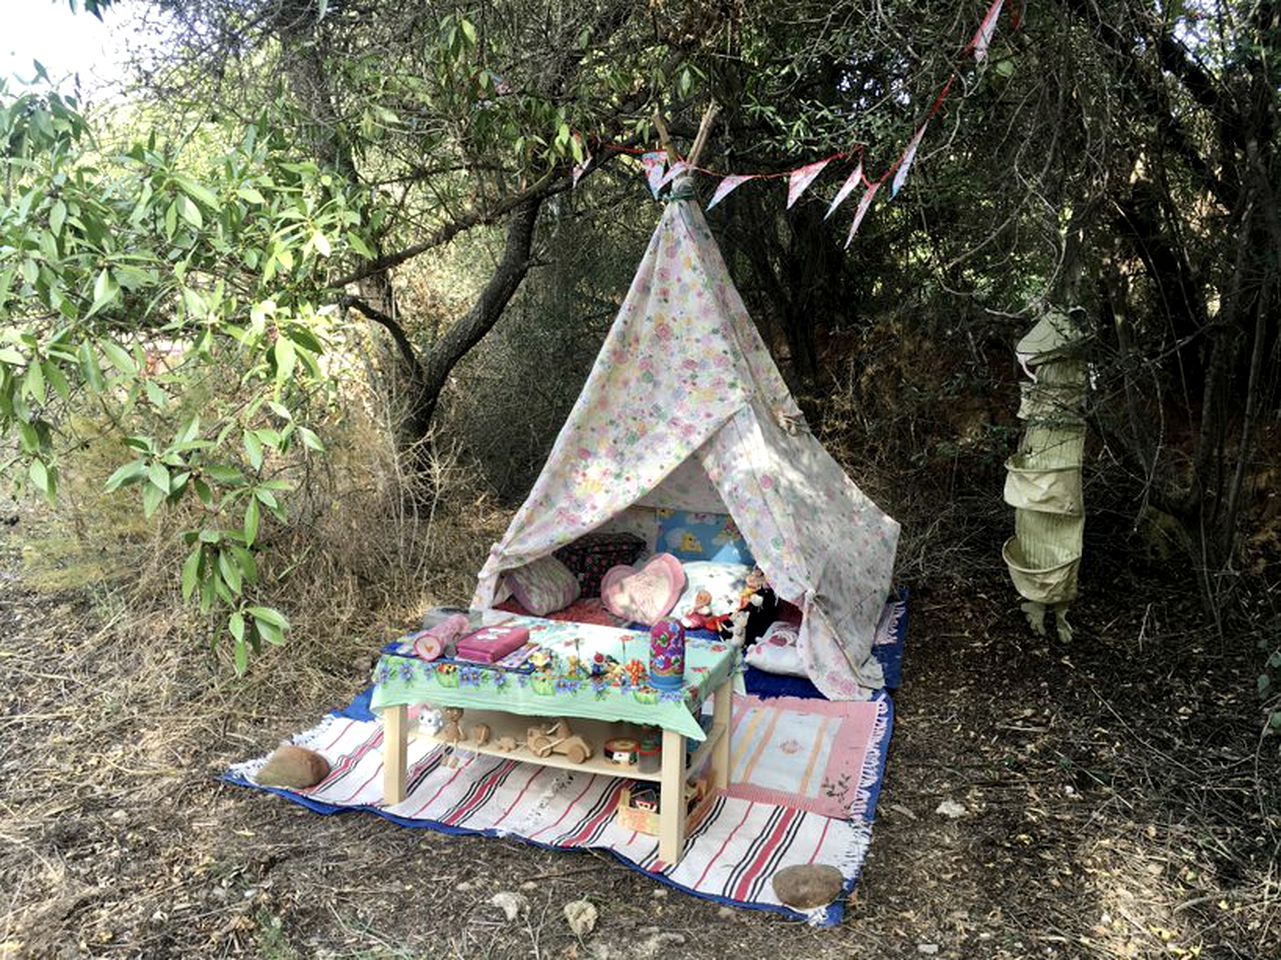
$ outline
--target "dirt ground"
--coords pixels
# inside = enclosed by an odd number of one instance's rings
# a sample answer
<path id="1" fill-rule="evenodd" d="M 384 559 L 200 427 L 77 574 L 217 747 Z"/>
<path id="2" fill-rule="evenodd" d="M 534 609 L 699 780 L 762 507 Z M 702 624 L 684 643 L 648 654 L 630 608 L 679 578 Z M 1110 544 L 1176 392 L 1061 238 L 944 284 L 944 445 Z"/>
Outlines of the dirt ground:
<path id="1" fill-rule="evenodd" d="M 26 523 L 7 529 L 0 578 L 0 957 L 532 958 L 895 957 L 1281 957 L 1281 769 L 1276 738 L 1263 739 L 1253 680 L 1261 657 L 1252 643 L 1212 640 L 1197 624 L 1196 599 L 1097 561 L 1074 613 L 1076 638 L 1068 647 L 1029 637 L 998 563 L 960 570 L 942 582 L 914 583 L 904 687 L 896 696 L 897 722 L 871 851 L 844 924 L 830 931 L 704 903 L 658 886 L 602 857 L 548 853 L 510 842 L 403 830 L 370 816 L 317 817 L 278 799 L 219 784 L 214 777 L 232 761 L 263 753 L 361 689 L 380 636 L 321 646 L 302 637 L 256 662 L 243 681 L 205 651 L 167 642 L 164 620 L 138 621 L 113 596 L 38 595 L 24 582 L 18 557 Z M 598 928 L 580 942 L 562 919 L 563 904 L 581 897 L 600 908 Z M 487 901 L 498 890 L 520 890 L 532 905 L 528 918 L 510 923 Z M 935 811 L 945 798 L 966 808 L 955 820 Z"/>

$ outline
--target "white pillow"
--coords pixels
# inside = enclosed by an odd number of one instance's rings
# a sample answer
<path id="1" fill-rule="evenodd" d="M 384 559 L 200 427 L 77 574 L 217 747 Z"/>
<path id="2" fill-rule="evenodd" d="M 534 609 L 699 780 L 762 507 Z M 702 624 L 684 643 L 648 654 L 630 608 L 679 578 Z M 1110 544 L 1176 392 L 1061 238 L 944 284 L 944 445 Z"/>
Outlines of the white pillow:
<path id="1" fill-rule="evenodd" d="M 695 597 L 700 590 L 707 590 L 712 596 L 711 610 L 713 615 L 728 614 L 738 609 L 741 593 L 746 585 L 746 578 L 751 569 L 749 565 L 711 561 L 687 561 L 682 564 L 686 577 L 686 587 L 673 610 L 673 616 L 683 616 L 695 606 Z"/>
<path id="2" fill-rule="evenodd" d="M 765 672 L 790 676 L 803 677 L 807 675 L 800 658 L 797 644 L 799 628 L 794 624 L 779 621 L 771 624 L 762 637 L 748 649 L 745 658 L 748 665 Z"/>

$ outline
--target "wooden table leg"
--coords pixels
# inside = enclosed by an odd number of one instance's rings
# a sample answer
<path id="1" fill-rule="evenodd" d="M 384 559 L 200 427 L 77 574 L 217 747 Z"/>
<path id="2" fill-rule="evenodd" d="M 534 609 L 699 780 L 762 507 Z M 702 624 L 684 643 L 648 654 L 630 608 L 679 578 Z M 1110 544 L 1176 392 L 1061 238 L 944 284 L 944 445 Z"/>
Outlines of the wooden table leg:
<path id="1" fill-rule="evenodd" d="M 400 803 L 405 799 L 407 755 L 407 707 L 403 705 L 385 707 L 382 713 L 384 740 L 384 780 L 383 784 L 384 802 L 388 806 Z"/>
<path id="2" fill-rule="evenodd" d="M 686 806 L 684 793 L 686 748 L 686 737 L 676 732 L 664 729 L 661 760 L 659 835 L 659 857 L 668 864 L 675 865 L 681 858 L 684 846 L 686 822 Z"/>
<path id="3" fill-rule="evenodd" d="M 732 723 L 732 711 L 733 689 L 732 681 L 728 679 L 714 692 L 714 702 L 713 723 L 723 728 L 723 733 L 712 751 L 713 787 L 722 790 L 726 789 L 729 781 L 730 747 Z"/>

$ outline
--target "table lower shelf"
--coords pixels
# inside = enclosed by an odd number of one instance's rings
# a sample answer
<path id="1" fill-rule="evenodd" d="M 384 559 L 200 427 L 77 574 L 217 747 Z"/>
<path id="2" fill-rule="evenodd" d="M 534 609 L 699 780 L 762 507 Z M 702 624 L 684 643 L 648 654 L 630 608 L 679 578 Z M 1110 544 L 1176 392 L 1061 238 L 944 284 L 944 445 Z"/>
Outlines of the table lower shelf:
<path id="1" fill-rule="evenodd" d="M 524 744 L 530 727 L 545 730 L 554 725 L 554 720 L 487 710 L 466 710 L 460 723 L 467 740 L 450 743 L 433 734 L 415 727 L 410 733 L 410 738 L 454 747 L 458 749 L 556 768 L 583 771 L 592 774 L 654 782 L 661 782 L 661 771 L 641 772 L 637 765 L 616 764 L 604 756 L 604 745 L 607 740 L 620 737 L 638 737 L 639 731 L 635 724 L 572 718 L 569 723 L 573 733 L 582 737 L 592 747 L 593 755 L 583 763 L 576 763 L 568 757 L 554 753 L 544 757 L 537 756 Z M 687 764 L 687 771 L 697 770 L 726 731 L 723 724 L 713 724 L 706 739 L 700 742 Z M 484 745 L 476 744 L 473 730 L 481 723 L 490 728 L 490 740 Z M 511 750 L 499 750 L 494 743 L 505 736 L 517 740 L 518 746 Z"/>

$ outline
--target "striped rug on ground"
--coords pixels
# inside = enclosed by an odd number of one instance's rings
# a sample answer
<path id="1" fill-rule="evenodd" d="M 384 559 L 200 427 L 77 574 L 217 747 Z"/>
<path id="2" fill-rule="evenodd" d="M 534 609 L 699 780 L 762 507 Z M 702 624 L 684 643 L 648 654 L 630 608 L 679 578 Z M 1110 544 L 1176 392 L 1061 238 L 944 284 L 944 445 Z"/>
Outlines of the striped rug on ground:
<path id="1" fill-rule="evenodd" d="M 860 814 L 847 818 L 826 816 L 795 806 L 731 795 L 717 796 L 708 814 L 688 838 L 683 859 L 676 867 L 658 860 L 656 839 L 621 827 L 614 816 L 619 792 L 627 781 L 544 767 L 463 751 L 453 751 L 410 740 L 407 799 L 390 807 L 382 805 L 382 734 L 380 724 L 359 707 L 329 717 L 292 741 L 323 753 L 333 768 L 325 781 L 308 791 L 269 790 L 323 814 L 357 810 L 375 813 L 403 826 L 432 829 L 445 833 L 516 837 L 540 846 L 558 849 L 595 849 L 610 853 L 624 865 L 693 895 L 733 906 L 773 911 L 821 925 L 836 924 L 843 914 L 843 898 L 829 907 L 801 914 L 782 906 L 769 883 L 776 870 L 795 864 L 831 864 L 843 871 L 847 893 L 853 889 L 870 841 L 872 821 L 892 725 L 892 702 L 885 697 L 873 702 L 878 719 L 868 725 Z M 264 790 L 252 781 L 265 757 L 234 765 L 223 778 L 232 783 Z"/>

